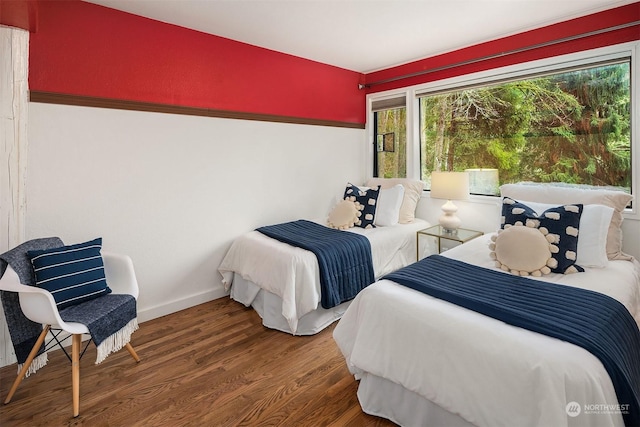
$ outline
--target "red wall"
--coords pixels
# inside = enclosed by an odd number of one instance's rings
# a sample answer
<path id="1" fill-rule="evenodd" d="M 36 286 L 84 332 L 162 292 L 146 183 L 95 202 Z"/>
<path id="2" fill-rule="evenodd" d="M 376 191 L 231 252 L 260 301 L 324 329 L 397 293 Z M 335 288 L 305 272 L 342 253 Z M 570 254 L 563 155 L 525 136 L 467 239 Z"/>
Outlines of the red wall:
<path id="1" fill-rule="evenodd" d="M 365 122 L 364 91 L 357 89 L 363 74 L 214 36 L 84 2 L 70 1 L 39 1 L 37 32 L 31 34 L 29 84 L 30 90 L 66 94 L 221 110 L 361 124 Z"/>
<path id="2" fill-rule="evenodd" d="M 0 0 L 0 25 L 2 25 L 24 29 L 33 32 L 37 30 L 37 17 L 38 5 L 37 0 Z"/>
<path id="3" fill-rule="evenodd" d="M 418 73 L 428 70 L 510 51 L 566 38 L 640 20 L 640 1 L 632 4 L 608 10 L 503 38 L 391 68 L 367 74 L 364 79 L 366 84 Z M 548 47 L 542 47 L 524 52 L 470 64 L 381 84 L 375 84 L 366 90 L 370 93 L 414 85 L 524 62 L 596 48 L 640 39 L 640 24 L 628 28 L 553 45 Z"/>
<path id="4" fill-rule="evenodd" d="M 552 41 L 640 20 L 640 2 L 484 43 L 365 75 L 355 72 L 140 17 L 78 0 L 62 1 L 39 1 L 36 13 L 30 12 L 30 25 L 34 26 L 33 17 L 37 16 L 37 31 L 31 34 L 29 83 L 31 91 L 37 91 L 257 114 L 292 117 L 361 125 L 365 122 L 365 94 L 437 80 L 503 66 L 640 39 L 640 25 L 471 64 L 373 86 L 365 90 L 358 90 L 358 83 L 371 83 Z M 20 0 L 16 3 L 28 3 L 32 10 L 34 1 Z M 0 12 L 6 12 L 3 1 Z"/>

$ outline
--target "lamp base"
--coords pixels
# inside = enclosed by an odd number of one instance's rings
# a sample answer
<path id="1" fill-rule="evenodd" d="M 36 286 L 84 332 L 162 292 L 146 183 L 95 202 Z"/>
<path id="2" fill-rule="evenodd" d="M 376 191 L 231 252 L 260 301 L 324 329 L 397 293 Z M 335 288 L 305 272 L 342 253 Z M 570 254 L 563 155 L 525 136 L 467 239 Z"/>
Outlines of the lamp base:
<path id="1" fill-rule="evenodd" d="M 461 224 L 461 220 L 455 213 L 457 212 L 457 208 L 454 203 L 449 199 L 442 207 L 443 214 L 439 218 L 439 224 L 446 232 L 453 233 L 457 231 Z"/>

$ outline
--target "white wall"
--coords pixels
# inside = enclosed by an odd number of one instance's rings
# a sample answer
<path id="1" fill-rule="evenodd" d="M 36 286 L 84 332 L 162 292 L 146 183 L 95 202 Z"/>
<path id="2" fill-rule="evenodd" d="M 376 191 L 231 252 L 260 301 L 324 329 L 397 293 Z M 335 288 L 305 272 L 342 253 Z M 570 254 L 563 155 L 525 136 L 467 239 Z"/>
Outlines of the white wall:
<path id="1" fill-rule="evenodd" d="M 132 257 L 140 286 L 139 319 L 144 321 L 225 295 L 217 268 L 234 237 L 259 226 L 301 218 L 320 218 L 326 216 L 335 198 L 342 195 L 347 180 L 363 181 L 365 173 L 365 130 L 200 117 L 45 104 L 30 103 L 27 183 L 26 239 L 56 235 L 69 245 L 102 236 L 104 250 L 125 253 Z"/>
<path id="2" fill-rule="evenodd" d="M 489 233 L 495 232 L 499 227 L 499 223 L 501 211 L 500 198 L 472 196 L 471 200 L 463 201 L 456 201 L 455 203 L 458 208 L 457 215 L 461 218 L 463 228 L 468 228 Z M 630 215 L 623 222 L 622 228 L 623 232 L 623 251 L 631 255 L 640 260 L 640 221 Z M 428 195 L 428 193 L 424 193 L 417 210 L 417 215 L 429 221 L 433 224 L 438 224 L 438 218 L 442 213 L 441 206 L 444 202 L 443 200 L 431 199 Z"/>

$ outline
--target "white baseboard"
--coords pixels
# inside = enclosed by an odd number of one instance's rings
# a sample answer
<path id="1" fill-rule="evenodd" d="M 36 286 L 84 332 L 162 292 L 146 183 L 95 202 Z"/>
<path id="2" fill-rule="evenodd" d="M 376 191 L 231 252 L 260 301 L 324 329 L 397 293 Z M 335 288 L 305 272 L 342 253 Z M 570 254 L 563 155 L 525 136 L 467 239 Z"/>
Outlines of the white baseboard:
<path id="1" fill-rule="evenodd" d="M 152 307 L 138 310 L 138 321 L 141 323 L 179 311 L 229 295 L 229 293 L 222 288 L 215 289 L 196 294 L 177 300 L 172 301 L 165 304 L 159 305 Z"/>

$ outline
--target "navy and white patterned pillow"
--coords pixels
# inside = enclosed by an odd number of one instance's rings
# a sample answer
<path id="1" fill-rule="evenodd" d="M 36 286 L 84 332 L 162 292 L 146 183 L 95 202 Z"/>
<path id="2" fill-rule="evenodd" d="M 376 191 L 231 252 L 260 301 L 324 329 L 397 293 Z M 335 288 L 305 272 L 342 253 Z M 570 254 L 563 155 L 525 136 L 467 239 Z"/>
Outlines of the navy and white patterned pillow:
<path id="1" fill-rule="evenodd" d="M 36 285 L 51 292 L 58 308 L 60 309 L 111 293 L 111 289 L 107 286 L 101 250 L 102 239 L 98 238 L 88 242 L 46 250 L 29 251 L 28 255 L 33 266 L 36 280 Z"/>
<path id="2" fill-rule="evenodd" d="M 375 228 L 374 220 L 377 206 L 377 202 L 381 186 L 379 185 L 375 188 L 360 188 L 348 182 L 343 198 L 344 199 L 353 201 L 359 203 L 359 209 L 363 212 L 360 217 L 360 221 L 355 223 L 355 225 L 364 228 Z"/>
<path id="3" fill-rule="evenodd" d="M 565 274 L 579 272 L 584 272 L 583 268 L 576 264 L 579 226 L 583 208 L 583 204 L 568 204 L 548 209 L 539 215 L 530 207 L 526 205 L 508 197 L 503 197 L 501 229 L 514 225 L 526 225 L 540 229 L 544 228 L 555 238 L 551 243 L 558 248 L 557 252 L 552 253 L 552 257 L 557 261 L 557 267 L 550 268 L 552 272 Z"/>

